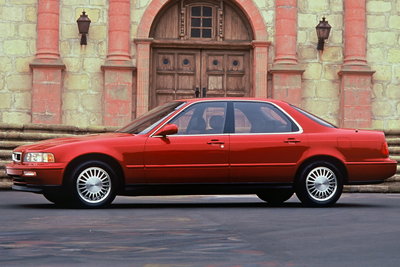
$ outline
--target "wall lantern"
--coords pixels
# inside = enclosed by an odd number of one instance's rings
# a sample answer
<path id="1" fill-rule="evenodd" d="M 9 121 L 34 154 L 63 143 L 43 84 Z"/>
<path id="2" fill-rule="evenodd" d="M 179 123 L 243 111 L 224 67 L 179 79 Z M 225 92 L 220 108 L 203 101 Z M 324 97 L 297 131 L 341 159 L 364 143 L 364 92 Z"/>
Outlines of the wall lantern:
<path id="1" fill-rule="evenodd" d="M 322 18 L 322 19 L 316 27 L 316 30 L 318 38 L 318 43 L 317 50 L 324 50 L 324 43 L 326 39 L 328 39 L 330 33 L 331 27 L 328 22 L 328 21 L 325 20 L 325 17 Z"/>
<path id="2" fill-rule="evenodd" d="M 80 44 L 83 45 L 87 45 L 87 39 L 86 35 L 88 34 L 91 21 L 86 14 L 86 13 L 84 10 L 77 21 L 79 32 L 82 35 L 81 38 Z"/>

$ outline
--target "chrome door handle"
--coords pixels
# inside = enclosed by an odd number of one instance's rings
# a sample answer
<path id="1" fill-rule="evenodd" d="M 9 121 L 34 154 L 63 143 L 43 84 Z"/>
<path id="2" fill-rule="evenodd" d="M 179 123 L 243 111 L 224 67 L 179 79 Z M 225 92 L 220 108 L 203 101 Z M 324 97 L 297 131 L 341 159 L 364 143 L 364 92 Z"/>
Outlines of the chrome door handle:
<path id="1" fill-rule="evenodd" d="M 287 143 L 291 144 L 300 143 L 301 141 L 294 138 L 289 138 L 283 142 L 286 143 Z"/>
<path id="2" fill-rule="evenodd" d="M 222 141 L 218 140 L 211 140 L 206 143 L 211 145 L 214 144 L 226 144 Z"/>

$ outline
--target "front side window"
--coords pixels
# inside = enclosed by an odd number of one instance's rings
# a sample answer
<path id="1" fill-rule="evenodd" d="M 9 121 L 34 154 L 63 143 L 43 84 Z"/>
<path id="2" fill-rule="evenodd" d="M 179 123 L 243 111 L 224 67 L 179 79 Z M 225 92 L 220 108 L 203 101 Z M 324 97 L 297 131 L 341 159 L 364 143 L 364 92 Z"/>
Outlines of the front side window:
<path id="1" fill-rule="evenodd" d="M 178 125 L 178 135 L 184 135 L 223 134 L 224 132 L 227 106 L 226 102 L 205 102 L 203 103 L 197 103 L 192 105 L 175 117 L 169 123 Z"/>
<path id="2" fill-rule="evenodd" d="M 259 102 L 234 102 L 234 117 L 235 133 L 280 133 L 295 132 L 299 131 L 298 126 L 286 115 L 278 108 L 272 104 Z"/>

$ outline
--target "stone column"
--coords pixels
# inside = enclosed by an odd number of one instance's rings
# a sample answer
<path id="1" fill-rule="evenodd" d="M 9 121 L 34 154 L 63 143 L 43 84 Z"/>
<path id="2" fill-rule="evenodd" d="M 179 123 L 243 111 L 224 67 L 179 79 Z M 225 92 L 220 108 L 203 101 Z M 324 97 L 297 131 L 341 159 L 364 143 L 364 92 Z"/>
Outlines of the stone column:
<path id="1" fill-rule="evenodd" d="M 297 54 L 297 0 L 276 0 L 275 13 L 276 14 L 275 21 L 276 28 L 275 37 L 275 56 L 274 63 L 270 71 L 272 74 L 272 96 L 273 98 L 282 100 L 301 107 L 302 100 L 301 77 L 304 70 L 298 63 Z"/>
<path id="2" fill-rule="evenodd" d="M 151 38 L 145 38 L 141 39 L 136 39 L 135 42 L 137 46 L 137 91 L 136 96 L 137 94 L 136 111 L 136 116 L 139 116 L 143 114 L 148 111 L 149 107 L 149 97 L 150 75 L 150 46 L 153 39 Z"/>
<path id="3" fill-rule="evenodd" d="M 42 0 L 38 2 L 37 40 L 36 44 L 37 46 L 36 56 L 34 60 L 30 65 L 33 72 L 32 97 L 32 123 L 58 124 L 62 123 L 61 101 L 62 87 L 62 71 L 66 68 L 60 59 L 59 48 L 59 0 Z"/>
<path id="4" fill-rule="evenodd" d="M 108 14 L 108 48 L 107 59 L 105 63 L 102 67 L 104 74 L 104 93 L 103 124 L 107 126 L 121 126 L 131 121 L 134 108 L 133 103 L 133 72 L 135 68 L 132 63 L 130 48 L 130 0 L 110 0 Z"/>
<path id="5" fill-rule="evenodd" d="M 372 81 L 373 72 L 367 64 L 366 55 L 366 5 L 365 0 L 346 0 L 344 3 L 344 41 L 345 45 L 344 50 L 344 63 L 339 74 L 341 77 L 341 84 L 340 93 L 341 97 L 340 112 L 340 123 L 341 127 L 354 128 L 370 128 L 372 125 L 372 107 L 371 103 Z"/>
<path id="6" fill-rule="evenodd" d="M 254 77 L 253 81 L 254 87 L 254 94 L 253 92 L 254 97 L 266 98 L 268 94 L 267 87 L 267 76 L 268 52 L 268 48 L 271 42 L 261 41 L 253 41 L 252 46 L 253 44 L 254 61 L 253 59 Z"/>

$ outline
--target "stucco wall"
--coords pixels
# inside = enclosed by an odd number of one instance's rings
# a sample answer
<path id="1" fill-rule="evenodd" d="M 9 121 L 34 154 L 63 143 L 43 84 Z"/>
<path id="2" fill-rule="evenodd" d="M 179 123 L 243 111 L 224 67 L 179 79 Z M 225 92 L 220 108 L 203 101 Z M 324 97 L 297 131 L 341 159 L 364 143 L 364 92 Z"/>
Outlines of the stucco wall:
<path id="1" fill-rule="evenodd" d="M 312 112 L 335 124 L 338 124 L 340 80 L 338 75 L 343 59 L 343 4 L 341 0 L 320 0 L 318 1 L 298 1 L 298 8 L 299 12 L 298 17 L 298 53 L 299 63 L 303 65 L 305 71 L 303 74 L 303 107 Z M 332 27 L 330 36 L 322 53 L 316 49 L 317 41 L 318 43 L 315 27 L 319 22 L 324 15 Z"/>
<path id="2" fill-rule="evenodd" d="M 29 63 L 33 61 L 36 48 L 36 31 L 37 13 L 36 0 L 22 0 L 18 1 L 4 0 L 0 2 L 0 105 L 0 122 L 11 123 L 15 122 L 22 123 L 29 123 L 31 118 L 30 112 L 31 106 L 31 94 L 32 74 L 29 67 Z"/>
<path id="3" fill-rule="evenodd" d="M 376 71 L 373 77 L 373 127 L 381 129 L 400 129 L 400 2 L 396 0 L 386 1 L 369 0 L 367 3 L 367 26 L 368 34 L 367 59 L 372 69 Z"/>
<path id="4" fill-rule="evenodd" d="M 104 0 L 92 0 L 88 1 L 80 0 L 70 0 L 68 1 L 60 1 L 60 55 L 63 62 L 66 66 L 66 70 L 64 74 L 64 84 L 62 100 L 63 106 L 63 110 L 62 119 L 64 124 L 80 126 L 95 125 L 102 125 L 102 104 L 104 81 L 104 77 L 101 68 L 105 61 L 107 52 L 107 30 L 108 8 L 108 1 Z M 88 38 L 88 45 L 81 47 L 76 21 L 84 9 L 91 20 Z"/>
<path id="5" fill-rule="evenodd" d="M 64 124 L 80 126 L 103 125 L 104 74 L 101 69 L 106 59 L 107 51 L 108 0 L 70 0 L 60 2 L 60 56 L 67 69 L 63 72 L 62 119 Z M 338 121 L 340 102 L 340 78 L 338 74 L 343 63 L 343 0 L 298 0 L 298 45 L 297 50 L 299 63 L 305 70 L 302 77 L 303 107 L 337 125 Z M 0 122 L 11 123 L 30 123 L 32 73 L 29 64 L 33 61 L 36 49 L 37 0 L 0 0 L 0 87 Z M 400 2 L 396 0 L 367 0 L 367 60 L 372 69 L 377 72 L 373 75 L 373 93 L 372 98 L 373 128 L 386 129 L 400 129 Z M 274 58 L 274 48 L 275 0 L 253 0 L 262 15 L 268 31 L 268 39 L 271 43 L 268 55 L 270 68 Z M 131 40 L 137 36 L 137 29 L 144 12 L 152 0 L 131 0 Z M 326 43 L 324 53 L 319 53 L 316 49 L 317 40 L 315 27 L 324 15 L 332 27 L 331 35 Z M 76 20 L 84 8 L 92 21 L 87 46 L 80 46 Z M 135 43 L 131 42 L 133 65 L 136 59 Z"/>

